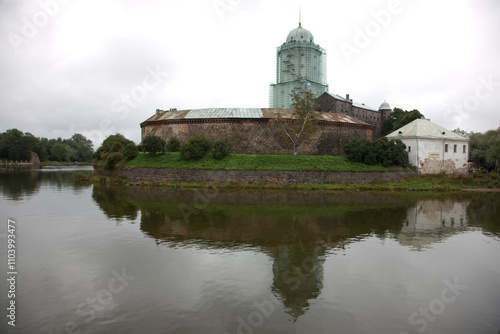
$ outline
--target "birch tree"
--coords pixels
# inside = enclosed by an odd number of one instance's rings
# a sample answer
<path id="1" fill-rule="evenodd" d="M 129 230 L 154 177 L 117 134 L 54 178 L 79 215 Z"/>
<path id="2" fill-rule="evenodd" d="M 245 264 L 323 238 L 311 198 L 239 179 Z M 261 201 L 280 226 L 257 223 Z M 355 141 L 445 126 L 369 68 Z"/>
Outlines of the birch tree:
<path id="1" fill-rule="evenodd" d="M 291 94 L 293 102 L 293 112 L 289 117 L 285 117 L 280 113 L 278 113 L 276 118 L 270 121 L 271 125 L 271 131 L 278 142 L 284 147 L 293 147 L 293 154 L 297 156 L 299 145 L 310 140 L 313 135 L 319 130 L 318 121 L 318 111 L 314 111 L 320 108 L 315 102 L 313 93 L 305 91 L 302 98 L 298 93 Z"/>

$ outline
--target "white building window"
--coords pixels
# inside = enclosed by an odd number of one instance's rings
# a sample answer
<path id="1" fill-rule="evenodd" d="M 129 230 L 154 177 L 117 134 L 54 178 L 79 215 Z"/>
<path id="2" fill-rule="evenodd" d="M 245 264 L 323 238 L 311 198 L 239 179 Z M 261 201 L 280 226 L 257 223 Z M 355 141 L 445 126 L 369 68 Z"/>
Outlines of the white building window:
<path id="1" fill-rule="evenodd" d="M 463 145 L 463 153 L 467 153 L 467 147 L 466 149 L 467 145 Z"/>

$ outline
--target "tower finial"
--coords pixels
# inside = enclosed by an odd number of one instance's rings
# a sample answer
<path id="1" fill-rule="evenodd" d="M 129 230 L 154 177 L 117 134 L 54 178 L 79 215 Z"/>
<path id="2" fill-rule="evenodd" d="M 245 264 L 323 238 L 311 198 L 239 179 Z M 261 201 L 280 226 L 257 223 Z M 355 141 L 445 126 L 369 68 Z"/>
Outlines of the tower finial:
<path id="1" fill-rule="evenodd" d="M 299 28 L 301 28 L 301 7 L 299 4 Z"/>

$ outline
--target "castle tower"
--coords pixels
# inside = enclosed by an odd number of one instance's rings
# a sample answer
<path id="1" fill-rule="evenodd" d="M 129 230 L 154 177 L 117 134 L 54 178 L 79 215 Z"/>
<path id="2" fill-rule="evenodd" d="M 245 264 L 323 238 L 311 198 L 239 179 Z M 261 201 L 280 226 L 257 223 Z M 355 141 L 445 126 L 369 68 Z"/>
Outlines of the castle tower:
<path id="1" fill-rule="evenodd" d="M 386 119 L 392 111 L 392 109 L 387 101 L 384 101 L 379 108 L 379 110 L 381 114 L 381 119 L 382 121 Z"/>
<path id="2" fill-rule="evenodd" d="M 299 18 L 299 26 L 288 34 L 286 42 L 277 48 L 277 74 L 276 83 L 270 85 L 270 99 L 269 104 L 271 108 L 292 108 L 292 102 L 291 93 L 299 93 L 311 90 L 317 98 L 323 93 L 328 91 L 327 76 L 327 71 L 326 50 L 314 43 L 314 38 L 311 32 L 303 28 Z"/>

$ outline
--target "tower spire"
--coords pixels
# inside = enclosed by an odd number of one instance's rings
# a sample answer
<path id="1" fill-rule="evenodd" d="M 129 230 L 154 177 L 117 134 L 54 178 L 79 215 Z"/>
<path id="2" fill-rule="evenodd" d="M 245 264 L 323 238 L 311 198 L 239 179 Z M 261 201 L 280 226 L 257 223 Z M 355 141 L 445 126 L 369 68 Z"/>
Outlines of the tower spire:
<path id="1" fill-rule="evenodd" d="M 299 4 L 299 28 L 301 28 L 301 7 Z"/>

